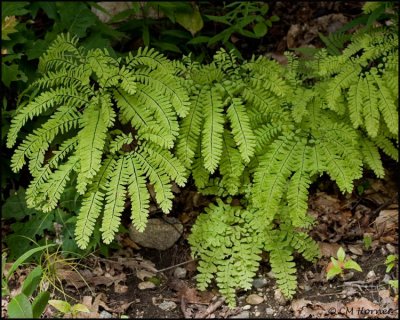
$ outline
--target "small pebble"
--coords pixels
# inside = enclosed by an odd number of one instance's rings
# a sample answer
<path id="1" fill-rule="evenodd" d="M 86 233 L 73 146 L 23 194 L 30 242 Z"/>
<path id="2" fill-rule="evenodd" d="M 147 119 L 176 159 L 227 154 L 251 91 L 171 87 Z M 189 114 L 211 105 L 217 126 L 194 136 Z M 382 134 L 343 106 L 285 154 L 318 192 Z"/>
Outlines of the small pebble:
<path id="1" fill-rule="evenodd" d="M 174 310 L 177 306 L 177 304 L 175 302 L 171 301 L 165 301 L 161 303 L 157 306 L 161 309 L 165 311 L 169 311 Z"/>
<path id="2" fill-rule="evenodd" d="M 111 314 L 108 312 L 104 310 L 99 314 L 99 318 L 113 318 L 112 314 Z"/>
<path id="3" fill-rule="evenodd" d="M 145 282 L 140 282 L 138 285 L 138 287 L 140 290 L 151 289 L 155 288 L 156 286 L 153 282 L 147 281 L 143 281 Z"/>
<path id="4" fill-rule="evenodd" d="M 376 275 L 374 271 L 372 270 L 368 272 L 366 278 L 367 282 L 369 280 L 375 279 L 376 277 Z"/>
<path id="5" fill-rule="evenodd" d="M 396 249 L 392 244 L 388 243 L 386 246 L 387 250 L 392 254 L 395 254 L 396 253 Z"/>
<path id="6" fill-rule="evenodd" d="M 261 313 L 258 311 L 257 311 L 253 314 L 257 317 L 259 317 Z"/>
<path id="7" fill-rule="evenodd" d="M 250 318 L 250 312 L 248 311 L 244 311 L 236 315 L 231 317 L 231 319 L 239 319 L 243 318 L 247 319 Z"/>
<path id="8" fill-rule="evenodd" d="M 304 291 L 306 291 L 306 292 L 311 290 L 311 286 L 310 286 L 306 284 L 305 286 L 304 284 Z"/>
<path id="9" fill-rule="evenodd" d="M 174 272 L 174 277 L 175 277 L 179 279 L 184 279 L 186 277 L 187 271 L 185 268 L 177 267 Z"/>
<path id="10" fill-rule="evenodd" d="M 279 289 L 276 289 L 274 293 L 274 297 L 277 303 L 282 306 L 286 304 L 287 300 L 286 299 L 283 295 Z"/>
<path id="11" fill-rule="evenodd" d="M 258 289 L 261 288 L 265 287 L 268 283 L 268 281 L 264 278 L 258 278 L 254 279 L 252 284 L 254 288 Z"/>
<path id="12" fill-rule="evenodd" d="M 244 310 L 248 310 L 252 307 L 249 305 L 245 305 L 245 307 L 244 305 L 242 309 Z"/>
<path id="13" fill-rule="evenodd" d="M 264 301 L 263 297 L 260 296 L 256 294 L 251 294 L 246 298 L 246 302 L 251 305 L 256 305 L 262 303 Z"/>
<path id="14" fill-rule="evenodd" d="M 384 282 L 382 283 L 388 284 L 391 279 L 390 275 L 386 274 L 385 275 L 382 281 Z"/>
<path id="15" fill-rule="evenodd" d="M 274 314 L 274 309 L 270 308 L 266 308 L 266 310 L 265 311 L 267 315 L 270 315 Z"/>

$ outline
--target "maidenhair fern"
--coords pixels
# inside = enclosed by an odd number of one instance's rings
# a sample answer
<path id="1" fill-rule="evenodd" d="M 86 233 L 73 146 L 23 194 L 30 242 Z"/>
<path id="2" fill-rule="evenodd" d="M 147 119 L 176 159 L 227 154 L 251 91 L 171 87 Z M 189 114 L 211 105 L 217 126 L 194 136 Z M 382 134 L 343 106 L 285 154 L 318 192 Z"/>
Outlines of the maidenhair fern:
<path id="1" fill-rule="evenodd" d="M 75 235 L 80 248 L 86 248 L 97 220 L 102 216 L 101 227 L 103 242 L 110 243 L 118 229 L 126 198 L 130 197 L 133 225 L 142 232 L 146 226 L 150 195 L 146 186 L 148 181 L 154 185 L 157 201 L 163 212 L 168 213 L 172 207 L 171 180 L 182 186 L 186 183 L 186 169 L 170 150 L 173 146 L 179 131 L 178 116 L 185 116 L 189 109 L 190 100 L 176 73 L 176 66 L 160 54 L 146 48 L 124 58 L 114 58 L 105 50 L 96 49 L 88 50 L 78 46 L 78 40 L 67 35 L 58 37 L 40 60 L 39 69 L 42 73 L 41 77 L 31 85 L 12 122 L 7 139 L 7 146 L 11 148 L 17 142 L 18 134 L 27 121 L 45 113 L 51 113 L 49 119 L 40 127 L 23 138 L 12 157 L 12 170 L 19 171 L 27 161 L 33 178 L 27 190 L 28 205 L 48 212 L 56 207 L 66 185 L 72 176 L 78 193 L 84 196 L 78 217 Z M 55 140 L 59 136 L 66 140 L 59 147 Z"/>
<path id="2" fill-rule="evenodd" d="M 146 185 L 153 185 L 156 201 L 165 214 L 172 209 L 171 181 L 183 186 L 190 173 L 200 193 L 222 196 L 239 195 L 246 208 L 229 206 L 219 200 L 198 217 L 189 240 L 195 256 L 199 258 L 199 287 L 205 289 L 213 278 L 230 305 L 234 305 L 235 289 L 240 288 L 248 289 L 257 270 L 261 252 L 268 252 L 272 270 L 284 295 L 292 298 L 296 287 L 294 251 L 311 261 L 318 255 L 317 247 L 305 231 L 314 223 L 308 215 L 308 189 L 318 176 L 325 173 L 335 181 L 342 192 L 352 192 L 354 180 L 360 178 L 365 167 L 370 169 L 379 177 L 385 176 L 380 151 L 398 161 L 398 37 L 394 26 L 362 29 L 346 39 L 350 42 L 343 50 L 339 47 L 334 50 L 321 49 L 307 60 L 301 60 L 291 53 L 286 54 L 288 64 L 282 65 L 265 57 L 254 57 L 248 61 L 238 61 L 236 55 L 219 50 L 210 64 L 202 66 L 186 57 L 181 61 L 171 61 L 152 49 L 139 49 L 136 54 L 129 53 L 125 58 L 116 58 L 105 50 L 96 49 L 88 50 L 78 46 L 78 39 L 60 35 L 39 61 L 41 76 L 24 93 L 7 136 L 7 146 L 11 148 L 18 143 L 11 161 L 13 170 L 17 173 L 27 162 L 32 178 L 26 194 L 27 205 L 46 211 L 54 209 L 68 184 L 75 185 L 77 192 L 83 196 L 75 232 L 78 247 L 86 248 L 96 225 L 100 225 L 103 241 L 110 244 L 118 230 L 126 202 L 129 197 L 133 225 L 140 231 L 145 230 L 151 197 Z M 45 122 L 30 133 L 22 135 L 21 130 L 27 122 L 38 116 L 47 117 Z"/>
<path id="3" fill-rule="evenodd" d="M 398 64 L 398 38 L 394 28 L 379 27 L 368 31 L 362 30 L 352 36 L 350 44 L 339 54 L 331 55 L 323 48 L 311 60 L 300 60 L 293 54 L 287 53 L 288 64 L 284 67 L 264 57 L 254 58 L 239 64 L 231 54 L 221 51 L 217 54 L 213 63 L 204 67 L 194 64 L 187 68 L 187 75 L 197 85 L 191 95 L 201 103 L 198 111 L 195 102 L 189 112 L 193 117 L 184 119 L 178 144 L 177 153 L 181 159 L 194 159 L 192 164 L 184 162 L 191 167 L 194 180 L 201 193 L 222 196 L 243 194 L 248 211 L 253 213 L 252 221 L 264 226 L 266 230 L 253 232 L 255 246 L 269 252 L 270 263 L 278 284 L 285 296 L 292 297 L 296 288 L 295 266 L 293 260 L 293 251 L 299 251 L 308 261 L 317 255 L 318 250 L 314 242 L 303 232 L 296 232 L 300 228 L 309 228 L 314 221 L 307 215 L 308 203 L 308 189 L 317 176 L 326 173 L 335 181 L 342 192 L 352 192 L 354 179 L 361 178 L 363 167 L 371 169 L 378 177 L 384 177 L 380 150 L 398 162 L 398 98 L 397 94 Z M 200 257 L 198 280 L 201 288 L 205 287 L 216 272 L 226 266 L 233 275 L 236 271 L 226 259 L 235 259 L 230 256 L 214 256 L 210 253 L 202 252 L 199 247 L 206 241 L 200 234 L 217 237 L 218 222 L 211 217 L 218 217 L 225 227 L 223 212 L 229 217 L 231 208 L 219 207 L 212 206 L 195 224 L 191 241 L 194 254 Z M 220 120 L 224 115 L 226 120 L 213 122 L 215 115 L 202 111 L 201 101 L 218 94 L 215 103 L 220 106 L 217 113 Z M 220 136 L 218 146 L 211 155 L 217 156 L 218 162 L 210 162 L 210 146 L 203 141 L 208 130 Z M 232 303 L 235 280 L 225 283 L 216 276 L 217 282 Z M 242 145 L 247 145 L 237 128 L 251 132 L 248 136 L 254 142 L 251 154 L 245 152 Z M 206 245 L 203 250 L 217 252 L 226 246 L 215 240 L 212 245 Z M 240 105 L 243 116 L 234 118 L 230 107 Z M 258 247 L 257 232 L 264 233 L 264 247 Z M 243 119 L 241 127 L 234 119 Z M 218 169 L 219 175 L 209 175 Z M 215 266 L 221 263 L 220 269 Z"/>
<path id="4" fill-rule="evenodd" d="M 288 298 L 292 297 L 297 286 L 296 268 L 293 259 L 294 250 L 300 253 L 308 260 L 313 261 L 319 254 L 317 244 L 303 232 L 299 232 L 288 223 L 283 223 L 278 229 L 271 223 L 267 225 L 259 211 L 252 209 L 246 210 L 238 206 L 234 207 L 217 200 L 217 204 L 211 204 L 197 219 L 189 239 L 193 256 L 199 258 L 197 281 L 200 289 L 204 291 L 214 277 L 219 289 L 231 307 L 235 306 L 236 289 L 250 289 L 252 280 L 256 274 L 263 250 L 269 252 L 269 261 L 279 287 Z"/>

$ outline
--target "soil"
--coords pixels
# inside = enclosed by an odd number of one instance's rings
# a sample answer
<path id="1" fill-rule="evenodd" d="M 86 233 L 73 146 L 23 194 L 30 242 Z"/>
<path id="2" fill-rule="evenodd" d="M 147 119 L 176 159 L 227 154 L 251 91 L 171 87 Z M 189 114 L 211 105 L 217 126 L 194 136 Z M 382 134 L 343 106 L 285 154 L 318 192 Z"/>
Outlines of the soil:
<path id="1" fill-rule="evenodd" d="M 174 206 L 175 214 L 185 225 L 184 235 L 173 247 L 165 251 L 140 248 L 123 240 L 125 246 L 108 259 L 91 257 L 82 262 L 92 270 L 100 267 L 105 277 L 112 277 L 123 274 L 123 281 L 92 286 L 93 293 L 85 286 L 78 288 L 66 285 L 65 292 L 74 302 L 99 298 L 96 305 L 97 311 L 91 316 L 114 317 L 127 316 L 131 318 L 181 318 L 188 317 L 229 318 L 233 317 L 254 318 L 337 317 L 355 317 L 372 316 L 361 312 L 373 306 L 389 312 L 385 317 L 398 318 L 397 297 L 389 287 L 385 279 L 399 278 L 393 271 L 386 276 L 385 260 L 388 254 L 397 253 L 398 238 L 397 233 L 398 220 L 394 219 L 393 225 L 380 226 L 377 222 L 384 210 L 398 210 L 398 195 L 393 168 L 397 165 L 389 161 L 388 166 L 390 171 L 387 180 L 379 180 L 367 175 L 355 184 L 365 189 L 346 196 L 340 194 L 334 184 L 323 177 L 313 186 L 309 204 L 310 212 L 316 219 L 317 223 L 311 234 L 316 241 L 325 244 L 322 257 L 315 265 L 296 256 L 298 291 L 291 302 L 280 297 L 266 258 L 262 263 L 257 277 L 265 279 L 265 287 L 237 292 L 237 308 L 231 309 L 221 302 L 216 287 L 212 286 L 204 294 L 195 290 L 196 262 L 190 257 L 190 248 L 186 239 L 197 215 L 211 199 L 198 196 L 193 190 L 187 189 L 179 194 Z M 290 47 L 313 46 L 322 46 L 317 32 L 327 33 L 332 24 L 340 25 L 345 21 L 349 21 L 361 13 L 362 2 L 301 2 L 287 1 L 270 3 L 270 13 L 279 16 L 280 21 L 274 23 L 268 32 L 265 41 L 248 43 L 246 51 L 258 54 L 274 53 L 281 54 Z M 358 262 L 363 271 L 345 274 L 330 281 L 326 281 L 326 269 L 331 257 L 336 255 L 337 246 L 342 246 L 352 259 Z M 153 272 L 151 280 L 157 285 L 151 289 L 139 289 L 138 285 L 144 281 L 136 276 L 139 269 L 125 266 L 117 268 L 109 262 L 122 256 L 147 262 L 161 272 Z M 264 301 L 257 305 L 249 305 L 245 300 L 252 292 L 262 297 Z M 179 266 L 187 271 L 186 278 L 177 279 L 173 272 Z M 163 302 L 175 302 L 172 310 L 162 310 L 159 305 Z M 364 244 L 365 235 L 370 235 L 373 240 L 369 249 Z M 328 24 L 321 17 L 334 14 Z M 49 309 L 45 317 L 53 317 L 56 311 Z M 336 309 L 335 305 L 347 307 L 347 314 L 341 309 Z M 66 277 L 64 284 L 71 280 Z"/>

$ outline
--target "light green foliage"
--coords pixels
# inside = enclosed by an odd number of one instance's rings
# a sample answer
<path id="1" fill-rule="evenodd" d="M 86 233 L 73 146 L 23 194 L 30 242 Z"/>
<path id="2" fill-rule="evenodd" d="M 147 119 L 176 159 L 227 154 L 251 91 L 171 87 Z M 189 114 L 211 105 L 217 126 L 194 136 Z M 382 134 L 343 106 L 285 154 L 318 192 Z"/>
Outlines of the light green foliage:
<path id="1" fill-rule="evenodd" d="M 211 204 L 198 218 L 192 229 L 192 233 L 189 238 L 193 256 L 199 259 L 197 280 L 199 288 L 203 290 L 209 285 L 214 277 L 219 289 L 231 307 L 235 306 L 236 289 L 250 289 L 252 280 L 257 272 L 262 249 L 270 253 L 269 260 L 279 287 L 288 299 L 294 294 L 297 284 L 295 263 L 293 261 L 293 252 L 298 251 L 308 260 L 312 261 L 319 254 L 317 244 L 303 232 L 298 232 L 290 224 L 285 224 L 276 229 L 273 224 L 266 224 L 259 211 L 252 209 L 246 210 L 240 207 L 234 207 L 217 200 L 217 205 Z"/>
<path id="2" fill-rule="evenodd" d="M 136 55 L 130 54 L 124 59 L 115 59 L 105 50 L 96 49 L 88 50 L 78 46 L 78 39 L 61 35 L 40 59 L 39 68 L 43 75 L 29 87 L 13 120 L 7 138 L 7 146 L 11 148 L 17 141 L 20 130 L 29 120 L 49 111 L 51 115 L 43 125 L 26 136 L 18 146 L 12 158 L 12 169 L 17 172 L 29 161 L 29 168 L 33 178 L 26 193 L 28 206 L 49 212 L 56 207 L 68 183 L 72 183 L 83 199 L 78 217 L 75 235 L 79 248 L 86 248 L 96 223 L 102 214 L 102 238 L 105 243 L 110 243 L 118 230 L 127 195 L 131 198 L 133 223 L 142 232 L 146 226 L 149 195 L 146 186 L 147 180 L 154 185 L 157 201 L 164 213 L 168 213 L 172 207 L 171 181 L 175 180 L 182 187 L 186 181 L 186 169 L 170 151 L 179 132 L 178 115 L 186 115 L 190 104 L 188 96 L 177 75 L 175 65 L 160 54 L 151 49 L 139 50 Z M 121 132 L 121 124 L 128 124 Z M 63 138 L 61 145 L 56 142 Z"/>
<path id="3" fill-rule="evenodd" d="M 307 215 L 308 203 L 308 189 L 317 176 L 326 173 L 335 181 L 342 192 L 353 192 L 353 180 L 362 177 L 363 166 L 372 169 L 378 177 L 383 177 L 384 172 L 380 155 L 381 150 L 397 161 L 397 124 L 393 124 L 397 116 L 397 83 L 390 79 L 397 79 L 397 35 L 392 28 L 378 28 L 365 32 L 360 32 L 351 37 L 352 42 L 339 54 L 331 55 L 323 48 L 308 60 L 302 60 L 287 52 L 288 63 L 285 67 L 264 57 L 254 58 L 239 64 L 234 55 L 221 50 L 215 55 L 213 63 L 202 67 L 195 63 L 186 65 L 186 75 L 194 84 L 191 94 L 198 103 L 192 103 L 191 117 L 183 120 L 176 153 L 191 170 L 196 185 L 203 194 L 212 194 L 220 196 L 243 194 L 248 210 L 257 213 L 253 220 L 266 227 L 264 249 L 270 253 L 270 263 L 282 292 L 288 297 L 292 297 L 296 288 L 295 266 L 293 260 L 293 251 L 301 252 L 306 259 L 310 260 L 318 254 L 318 248 L 305 232 L 298 232 L 298 228 L 309 228 L 314 221 Z M 192 245 L 194 253 L 198 253 L 207 236 L 216 238 L 217 222 L 211 218 L 215 210 L 221 217 L 223 209 L 212 207 L 205 216 L 200 216 L 193 229 Z M 218 270 L 211 262 L 212 253 L 199 255 L 200 287 L 204 288 L 211 280 Z M 218 120 L 213 126 L 209 125 L 215 117 L 209 110 L 201 112 L 202 102 L 207 101 L 207 107 L 212 105 L 210 98 L 214 93 L 218 94 L 214 103 L 222 101 L 223 111 L 217 112 L 218 117 L 224 117 L 224 131 L 220 130 Z M 209 146 L 212 141 L 210 131 L 221 137 L 223 151 Z M 209 249 L 217 252 L 221 250 L 218 240 Z M 358 268 L 353 262 L 346 261 L 346 268 Z M 217 160 L 211 167 L 209 158 L 217 154 Z M 232 108 L 239 110 L 240 116 L 235 116 Z M 215 279 L 222 287 L 224 280 Z M 213 222 L 206 224 L 206 218 Z M 233 295 L 224 289 L 229 297 Z"/>
<path id="4" fill-rule="evenodd" d="M 346 259 L 346 255 L 344 249 L 340 247 L 337 252 L 337 260 L 333 257 L 331 257 L 331 261 L 328 266 L 327 269 L 327 278 L 328 280 L 333 278 L 338 275 L 343 275 L 345 270 L 347 270 L 352 269 L 357 271 L 362 272 L 362 270 L 358 263 L 351 259 L 347 257 Z"/>
<path id="5" fill-rule="evenodd" d="M 225 296 L 229 305 L 234 307 L 235 303 L 235 288 L 241 288 L 250 289 L 252 278 L 254 277 L 258 267 L 262 245 L 262 237 L 260 233 L 261 229 L 252 223 L 256 212 L 245 210 L 239 207 L 232 207 L 223 203 L 219 200 L 217 205 L 212 205 L 206 209 L 205 213 L 200 215 L 192 229 L 192 232 L 189 238 L 193 256 L 200 258 L 198 269 L 199 274 L 197 277 L 199 288 L 203 291 L 210 283 L 214 276 L 221 293 Z"/>

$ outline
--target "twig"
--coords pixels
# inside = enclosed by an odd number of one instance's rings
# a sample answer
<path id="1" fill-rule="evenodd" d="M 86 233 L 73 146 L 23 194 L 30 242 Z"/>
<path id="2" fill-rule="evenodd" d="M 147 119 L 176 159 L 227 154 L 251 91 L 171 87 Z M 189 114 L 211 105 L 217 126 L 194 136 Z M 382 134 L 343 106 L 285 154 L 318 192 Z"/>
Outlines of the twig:
<path id="1" fill-rule="evenodd" d="M 215 311 L 225 302 L 225 298 L 223 297 L 222 297 L 213 304 L 212 304 L 205 310 L 203 314 L 201 313 L 200 313 L 198 318 L 205 318 L 211 314 Z"/>
<path id="2" fill-rule="evenodd" d="M 169 270 L 182 265 L 187 264 L 191 262 L 198 260 L 196 259 L 191 259 L 193 260 L 186 261 L 172 266 L 162 269 L 158 270 L 157 273 L 158 273 Z"/>
<path id="3" fill-rule="evenodd" d="M 181 299 L 181 305 L 180 303 L 181 310 L 183 314 L 185 319 L 189 319 L 190 317 L 190 316 L 186 311 L 186 305 L 184 296 L 182 294 Z"/>

